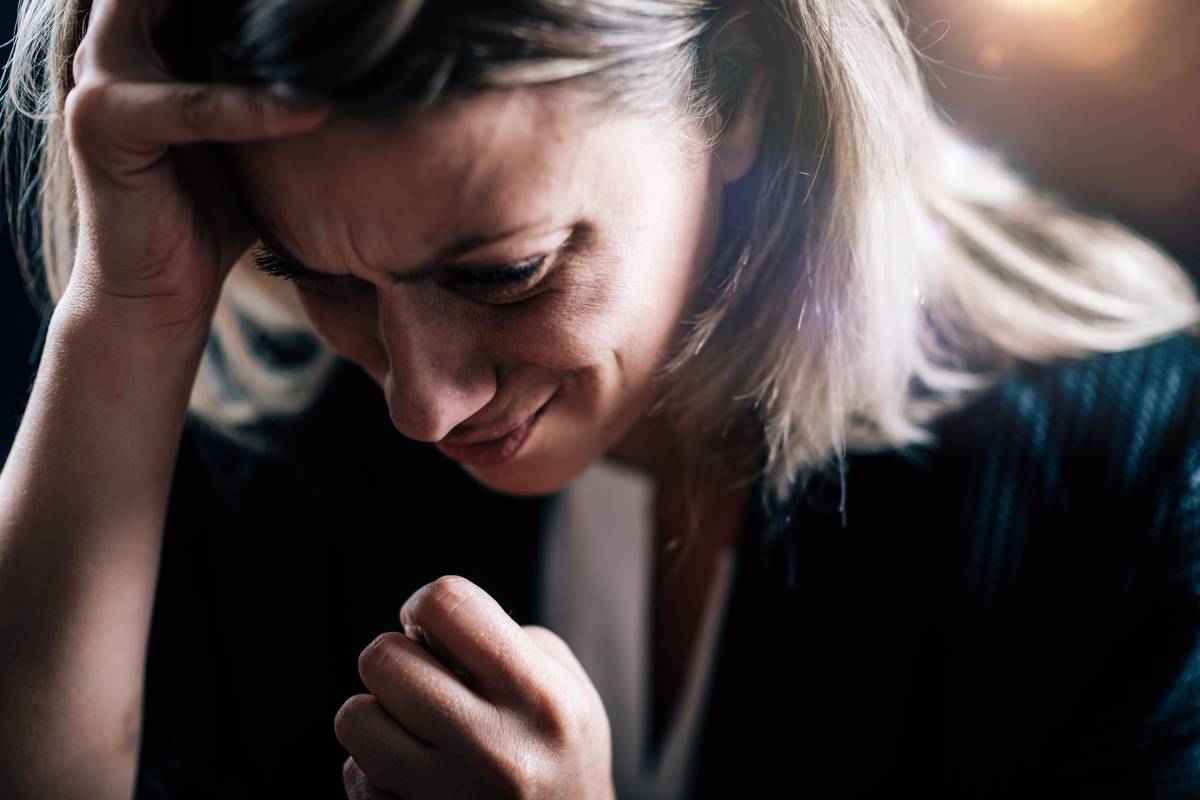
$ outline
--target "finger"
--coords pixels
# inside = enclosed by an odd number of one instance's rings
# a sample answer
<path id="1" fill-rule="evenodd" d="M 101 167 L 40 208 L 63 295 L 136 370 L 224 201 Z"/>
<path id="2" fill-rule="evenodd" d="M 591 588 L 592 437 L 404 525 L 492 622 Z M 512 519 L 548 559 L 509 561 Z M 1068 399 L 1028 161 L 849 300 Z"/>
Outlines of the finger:
<path id="1" fill-rule="evenodd" d="M 68 131 L 74 143 L 105 142 L 130 151 L 150 151 L 171 145 L 201 142 L 245 142 L 300 133 L 316 127 L 327 117 L 331 109 L 329 105 L 295 100 L 248 87 L 174 82 L 97 82 L 77 85 L 67 97 Z"/>
<path id="2" fill-rule="evenodd" d="M 493 718 L 495 709 L 466 686 L 442 663 L 422 645 L 401 633 L 391 632 L 377 637 L 360 655 L 358 663 L 360 675 L 367 688 L 390 715 L 417 738 L 432 745 L 452 750 L 463 750 L 455 745 L 473 739 Z"/>
<path id="3" fill-rule="evenodd" d="M 391 718 L 375 698 L 366 694 L 353 696 L 345 702 L 335 717 L 335 735 L 373 785 L 407 798 L 431 796 L 439 765 L 434 761 L 435 752 L 432 748 L 418 741 Z"/>
<path id="4" fill-rule="evenodd" d="M 165 15 L 171 4 L 171 0 L 95 0 L 91 10 L 87 33 L 81 47 L 96 65 L 106 69 L 134 68 L 138 65 L 153 66 L 150 31 Z"/>
<path id="5" fill-rule="evenodd" d="M 590 684 L 591 679 L 569 646 L 564 640 L 551 630 L 539 625 L 525 625 L 521 628 L 539 648 L 557 661 L 578 678 Z"/>
<path id="6" fill-rule="evenodd" d="M 372 785 L 366 775 L 351 756 L 345 762 L 343 766 L 343 781 L 347 796 L 347 800 L 390 800 L 399 796 Z"/>
<path id="7" fill-rule="evenodd" d="M 405 603 L 400 612 L 400 619 L 407 633 L 411 631 L 425 641 L 438 657 L 452 667 L 465 670 L 473 688 L 495 703 L 515 702 L 525 695 L 544 657 L 521 628 L 488 593 L 467 579 L 459 576 L 443 576 L 417 590 Z"/>

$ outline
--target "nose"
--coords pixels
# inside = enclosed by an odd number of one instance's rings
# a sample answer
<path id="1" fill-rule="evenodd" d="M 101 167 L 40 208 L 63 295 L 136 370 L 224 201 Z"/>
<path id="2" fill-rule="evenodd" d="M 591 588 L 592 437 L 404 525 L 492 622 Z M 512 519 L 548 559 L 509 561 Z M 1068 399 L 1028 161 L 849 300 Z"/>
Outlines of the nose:
<path id="1" fill-rule="evenodd" d="M 468 320 L 457 319 L 445 309 L 437 309 L 417 298 L 400 298 L 380 292 L 378 315 L 379 336 L 387 355 L 388 371 L 384 387 L 393 424 L 399 432 L 415 440 L 434 442 L 441 440 L 455 427 L 487 405 L 495 395 L 497 386 L 495 370 Z"/>

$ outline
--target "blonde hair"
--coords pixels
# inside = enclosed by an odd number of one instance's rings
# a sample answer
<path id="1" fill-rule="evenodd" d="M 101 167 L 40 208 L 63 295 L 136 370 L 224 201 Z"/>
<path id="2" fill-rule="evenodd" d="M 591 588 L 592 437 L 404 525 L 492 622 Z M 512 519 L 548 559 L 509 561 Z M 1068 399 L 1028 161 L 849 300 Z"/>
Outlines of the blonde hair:
<path id="1" fill-rule="evenodd" d="M 784 499 L 817 470 L 840 463 L 848 450 L 889 448 L 930 441 L 928 424 L 1023 361 L 1039 361 L 1133 348 L 1197 324 L 1199 308 L 1188 276 L 1155 245 L 1113 222 L 1078 212 L 1021 180 L 998 155 L 971 144 L 940 116 L 922 83 L 922 56 L 906 37 L 907 14 L 891 0 L 774 0 L 721 4 L 691 0 L 606 0 L 589 3 L 529 0 L 510 18 L 507 3 L 463 15 L 454 3 L 364 2 L 337 15 L 339 30 L 328 30 L 327 0 L 202 4 L 211 16 L 245 5 L 221 78 L 331 96 L 350 109 L 368 112 L 482 88 L 588 78 L 611 101 L 648 113 L 670 108 L 700 119 L 735 108 L 753 66 L 767 71 L 769 94 L 761 156 L 726 200 L 728 223 L 684 345 L 664 369 L 673 378 L 666 402 L 682 419 L 716 436 L 749 408 L 762 425 L 765 488 Z M 62 294 L 74 252 L 73 188 L 66 157 L 61 114 L 89 4 L 75 0 L 33 0 L 24 4 L 10 68 L 4 128 L 12 216 L 23 263 L 32 276 L 40 263 L 51 299 Z M 263 417 L 303 410 L 328 376 L 334 358 L 316 342 L 297 307 L 239 266 L 227 283 L 190 408 L 232 434 L 249 431 Z M 287 369 L 262 359 L 254 341 L 307 336 L 313 356 Z M 754 40 L 720 50 L 713 42 L 723 23 L 746 11 L 755 22 Z M 228 32 L 232 17 L 200 29 Z M 41 199 L 31 216 L 26 205 L 35 191 Z M 311 47 L 315 34 L 328 41 L 328 49 Z"/>

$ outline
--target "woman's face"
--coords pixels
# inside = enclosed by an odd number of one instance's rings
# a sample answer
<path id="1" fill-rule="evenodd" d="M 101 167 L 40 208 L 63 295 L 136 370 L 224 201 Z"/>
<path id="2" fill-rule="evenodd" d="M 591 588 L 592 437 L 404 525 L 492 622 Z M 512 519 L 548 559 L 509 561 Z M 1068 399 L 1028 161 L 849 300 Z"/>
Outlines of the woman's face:
<path id="1" fill-rule="evenodd" d="M 361 366 L 383 390 L 393 425 L 407 437 L 433 443 L 485 485 L 510 494 L 540 494 L 558 490 L 592 461 L 619 446 L 662 388 L 653 379 L 682 332 L 682 319 L 715 244 L 722 190 L 728 176 L 717 153 L 700 152 L 677 126 L 635 115 L 601 116 L 564 87 L 486 93 L 388 122 L 336 117 L 310 135 L 238 146 L 232 152 L 238 180 L 268 250 L 271 270 L 308 276 L 295 282 L 300 301 L 315 331 L 338 353 Z"/>

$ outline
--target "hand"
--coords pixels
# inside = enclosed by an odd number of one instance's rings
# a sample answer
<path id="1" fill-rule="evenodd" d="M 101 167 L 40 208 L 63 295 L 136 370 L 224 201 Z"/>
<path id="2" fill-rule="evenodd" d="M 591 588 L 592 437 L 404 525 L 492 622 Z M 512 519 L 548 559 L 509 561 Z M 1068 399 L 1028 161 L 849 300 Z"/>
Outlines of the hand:
<path id="1" fill-rule="evenodd" d="M 64 112 L 66 139 L 78 196 L 79 238 L 74 270 L 66 293 L 85 306 L 99 304 L 116 315 L 122 327 L 152 330 L 177 329 L 181 324 L 206 331 L 223 280 L 235 261 L 252 243 L 255 235 L 233 201 L 232 189 L 215 150 L 179 146 L 207 142 L 238 142 L 297 134 L 313 129 L 328 115 L 329 107 L 299 104 L 266 92 L 243 87 L 173 81 L 151 41 L 151 31 L 165 16 L 171 0 L 95 0 L 86 34 L 74 55 L 74 86 L 66 97 Z"/>
<path id="2" fill-rule="evenodd" d="M 481 588 L 459 576 L 444 576 L 416 591 L 399 612 L 405 633 L 385 633 L 372 642 L 359 657 L 359 672 L 370 693 L 352 696 L 337 713 L 334 732 L 350 754 L 343 771 L 348 796 L 354 800 L 399 796 L 407 800 L 427 798 L 567 798 L 612 800 L 610 724 L 598 693 L 569 647 L 550 630 L 537 626 L 520 626 Z"/>

